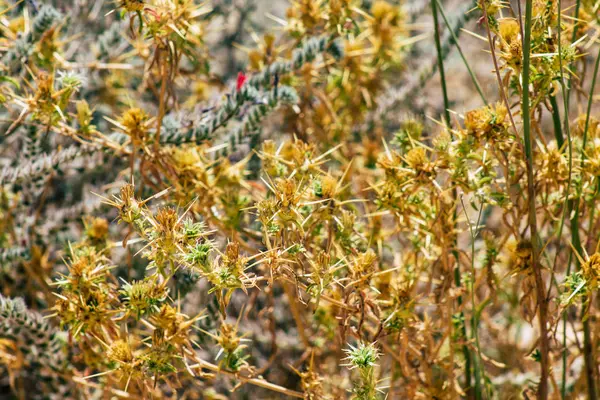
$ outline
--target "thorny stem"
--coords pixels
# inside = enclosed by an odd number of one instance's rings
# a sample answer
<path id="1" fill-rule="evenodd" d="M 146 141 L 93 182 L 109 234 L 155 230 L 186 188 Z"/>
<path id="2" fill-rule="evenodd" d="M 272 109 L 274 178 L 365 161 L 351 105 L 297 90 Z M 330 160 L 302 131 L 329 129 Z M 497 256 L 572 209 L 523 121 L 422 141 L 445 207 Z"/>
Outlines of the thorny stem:
<path id="1" fill-rule="evenodd" d="M 200 359 L 198 363 L 190 366 L 190 369 L 202 368 L 207 369 L 214 372 L 225 374 L 240 380 L 243 382 L 247 383 L 267 389 L 280 393 L 284 394 L 291 397 L 300 398 L 304 398 L 304 394 L 272 383 L 267 381 L 263 379 L 253 378 L 247 378 L 233 372 L 222 369 L 216 365 Z"/>
<path id="2" fill-rule="evenodd" d="M 538 306 L 538 316 L 540 328 L 541 374 L 538 390 L 538 399 L 548 399 L 549 355 L 549 343 L 547 321 L 548 305 L 541 268 L 538 259 L 537 226 L 535 193 L 533 169 L 533 160 L 531 130 L 531 117 L 529 93 L 530 73 L 532 0 L 527 0 L 526 2 L 523 50 L 523 64 L 522 83 L 523 91 L 522 104 L 523 136 L 527 166 L 527 186 L 529 209 L 528 216 L 532 250 L 532 265 L 535 277 L 536 291 Z"/>
<path id="3" fill-rule="evenodd" d="M 311 346 L 309 339 L 306 334 L 304 323 L 302 319 L 302 316 L 297 306 L 296 299 L 293 286 L 287 282 L 283 282 L 282 286 L 286 295 L 292 316 L 296 323 L 297 327 L 297 331 L 303 344 L 308 348 L 312 347 Z"/>
<path id="4" fill-rule="evenodd" d="M 163 62 L 160 63 L 161 69 L 161 83 L 159 105 L 159 112 L 157 120 L 157 124 L 156 135 L 154 143 L 154 152 L 157 153 L 159 149 L 160 145 L 160 135 L 161 131 L 162 123 L 165 113 L 166 99 L 165 99 L 167 83 L 168 78 L 167 69 L 167 65 L 166 61 L 167 57 L 165 55 Z M 160 61 L 160 54 L 159 59 Z"/>
<path id="5" fill-rule="evenodd" d="M 129 399 L 137 399 L 138 397 L 127 392 L 118 389 L 110 388 L 109 391 L 115 396 L 120 398 Z M 102 389 L 101 385 L 91 382 L 88 380 L 78 377 L 73 377 L 72 379 L 75 383 L 80 384 L 84 386 L 92 387 L 98 389 Z"/>

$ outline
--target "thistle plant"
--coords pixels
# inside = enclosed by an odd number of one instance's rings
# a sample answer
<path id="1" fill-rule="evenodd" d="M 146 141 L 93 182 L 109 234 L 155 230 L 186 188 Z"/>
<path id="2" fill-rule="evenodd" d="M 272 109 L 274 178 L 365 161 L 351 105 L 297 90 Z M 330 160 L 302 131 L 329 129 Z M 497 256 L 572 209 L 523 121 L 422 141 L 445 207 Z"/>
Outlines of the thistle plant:
<path id="1" fill-rule="evenodd" d="M 598 395 L 598 336 L 600 149 L 597 76 L 600 69 L 598 0 L 455 1 L 451 0 L 305 0 L 249 1 L 146 0 L 53 2 L 0 0 L 0 392 L 14 398 L 149 398 L 460 399 L 596 399 Z"/>
<path id="2" fill-rule="evenodd" d="M 378 349 L 372 344 L 367 344 L 367 345 L 360 343 L 357 348 L 350 345 L 349 349 L 346 349 L 348 364 L 345 364 L 351 369 L 356 369 L 359 371 L 360 381 L 354 384 L 353 393 L 354 391 L 354 398 L 358 400 L 373 400 L 377 398 L 377 394 L 375 372 L 376 361 L 379 357 Z"/>

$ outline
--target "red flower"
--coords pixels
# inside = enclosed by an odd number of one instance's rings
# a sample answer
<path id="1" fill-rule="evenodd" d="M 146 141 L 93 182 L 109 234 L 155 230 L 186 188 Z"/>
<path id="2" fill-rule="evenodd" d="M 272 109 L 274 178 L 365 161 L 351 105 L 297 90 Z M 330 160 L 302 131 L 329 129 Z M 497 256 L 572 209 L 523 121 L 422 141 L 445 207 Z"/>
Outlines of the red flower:
<path id="1" fill-rule="evenodd" d="M 243 86 L 246 81 L 247 78 L 246 75 L 242 72 L 241 71 L 238 73 L 236 87 L 237 92 L 239 92 Z"/>

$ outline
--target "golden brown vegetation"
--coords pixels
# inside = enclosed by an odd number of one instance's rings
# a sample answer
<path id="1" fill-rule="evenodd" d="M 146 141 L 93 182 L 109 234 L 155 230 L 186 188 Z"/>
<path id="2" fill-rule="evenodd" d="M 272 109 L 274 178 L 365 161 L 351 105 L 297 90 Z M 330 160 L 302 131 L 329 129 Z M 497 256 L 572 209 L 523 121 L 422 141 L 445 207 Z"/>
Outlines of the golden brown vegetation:
<path id="1" fill-rule="evenodd" d="M 0 390 L 15 398 L 343 399 L 596 399 L 598 395 L 598 289 L 600 285 L 600 131 L 597 117 L 600 21 L 598 0 L 448 1 L 341 0 L 239 1 L 218 0 L 0 1 L 0 163 Z"/>

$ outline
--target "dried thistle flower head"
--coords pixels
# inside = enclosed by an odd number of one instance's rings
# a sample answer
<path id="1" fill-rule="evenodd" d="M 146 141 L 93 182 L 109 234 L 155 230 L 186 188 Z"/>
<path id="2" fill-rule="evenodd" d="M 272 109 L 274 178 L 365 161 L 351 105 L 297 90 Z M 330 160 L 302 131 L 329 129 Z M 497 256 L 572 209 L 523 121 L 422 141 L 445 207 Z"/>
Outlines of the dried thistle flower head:
<path id="1" fill-rule="evenodd" d="M 149 314 L 159 312 L 161 304 L 166 300 L 169 290 L 164 283 L 159 283 L 156 278 L 150 277 L 140 281 L 125 282 L 120 292 L 123 296 L 124 302 L 128 313 L 133 315 L 138 319 Z"/>
<path id="2" fill-rule="evenodd" d="M 465 126 L 468 132 L 478 138 L 482 138 L 498 140 L 505 138 L 509 125 L 508 112 L 504 104 L 499 102 L 494 105 L 487 106 L 467 112 L 465 116 Z"/>
<path id="3" fill-rule="evenodd" d="M 86 230 L 86 236 L 93 241 L 98 242 L 106 241 L 108 234 L 109 229 L 109 225 L 108 221 L 104 218 L 95 218 L 89 217 L 84 219 L 84 223 Z"/>
<path id="4" fill-rule="evenodd" d="M 134 186 L 131 184 L 125 184 L 120 189 L 120 196 L 116 196 L 112 199 L 103 198 L 105 203 L 117 208 L 119 213 L 119 218 L 123 221 L 129 224 L 139 221 L 142 216 L 143 204 L 136 199 L 134 193 Z"/>
<path id="5" fill-rule="evenodd" d="M 350 265 L 351 270 L 353 275 L 356 279 L 363 279 L 374 272 L 376 268 L 377 255 L 375 253 L 372 249 L 368 249 L 367 251 L 356 256 L 354 260 Z"/>
<path id="6" fill-rule="evenodd" d="M 319 180 L 315 180 L 313 187 L 314 187 L 314 192 L 315 196 L 319 198 L 330 199 L 335 197 L 336 192 L 338 185 L 337 180 L 330 176 L 324 176 Z"/>
<path id="7" fill-rule="evenodd" d="M 134 359 L 133 351 L 130 346 L 126 341 L 122 340 L 115 340 L 111 345 L 106 353 L 109 360 L 117 362 L 121 364 L 127 364 L 131 363 Z"/>
<path id="8" fill-rule="evenodd" d="M 138 12 L 143 10 L 145 6 L 145 4 L 144 0 L 122 0 L 120 4 L 120 6 L 124 8 L 127 12 Z"/>
<path id="9" fill-rule="evenodd" d="M 219 353 L 217 355 L 218 359 L 223 353 L 224 357 L 220 364 L 221 365 L 233 371 L 239 371 L 242 367 L 247 366 L 246 360 L 248 356 L 244 355 L 244 351 L 247 346 L 242 343 L 246 340 L 243 335 L 238 337 L 238 322 L 234 325 L 224 322 L 222 323 L 218 333 L 216 336 L 212 335 L 215 339 L 220 347 Z"/>
<path id="10" fill-rule="evenodd" d="M 519 24 L 517 20 L 513 18 L 503 18 L 498 20 L 499 29 L 498 33 L 501 38 L 508 44 L 512 44 L 513 41 L 519 38 L 520 34 L 520 28 Z"/>
<path id="11" fill-rule="evenodd" d="M 593 253 L 581 266 L 581 274 L 585 279 L 590 288 L 598 288 L 600 285 L 600 253 Z"/>
<path id="12" fill-rule="evenodd" d="M 170 207 L 166 208 L 161 208 L 158 212 L 155 217 L 159 230 L 166 234 L 172 234 L 177 227 L 178 222 L 179 218 L 175 209 Z"/>
<path id="13" fill-rule="evenodd" d="M 419 147 L 415 147 L 407 152 L 404 158 L 406 163 L 414 172 L 414 173 L 418 178 L 427 180 L 435 176 L 435 170 L 436 166 L 435 162 L 431 162 L 428 156 L 425 148 Z"/>
<path id="14" fill-rule="evenodd" d="M 121 115 L 119 122 L 124 128 L 125 133 L 132 138 L 133 143 L 138 144 L 144 141 L 149 127 L 148 124 L 149 118 L 145 111 L 139 108 L 130 108 Z"/>

